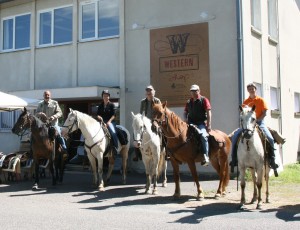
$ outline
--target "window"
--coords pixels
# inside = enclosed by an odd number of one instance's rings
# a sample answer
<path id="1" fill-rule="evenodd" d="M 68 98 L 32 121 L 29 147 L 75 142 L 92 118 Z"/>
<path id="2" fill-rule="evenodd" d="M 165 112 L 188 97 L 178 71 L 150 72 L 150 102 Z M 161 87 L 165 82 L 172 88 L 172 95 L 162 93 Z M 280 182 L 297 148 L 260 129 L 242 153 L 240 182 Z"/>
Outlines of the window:
<path id="1" fill-rule="evenodd" d="M 258 96 L 262 97 L 262 85 L 259 83 L 255 83 L 256 88 L 257 88 L 256 92 Z"/>
<path id="2" fill-rule="evenodd" d="M 81 40 L 91 40 L 101 38 L 105 38 L 119 36 L 119 9 L 118 0 L 100 0 L 81 4 L 81 32 L 80 36 Z"/>
<path id="3" fill-rule="evenodd" d="M 39 13 L 39 34 L 38 45 L 41 46 L 49 45 L 62 44 L 67 43 L 72 41 L 72 16 L 73 18 L 72 6 L 65 7 L 46 11 Z"/>
<path id="4" fill-rule="evenodd" d="M 270 37 L 276 39 L 277 41 L 278 37 L 277 28 L 278 27 L 277 12 L 277 0 L 268 0 L 268 32 Z"/>
<path id="5" fill-rule="evenodd" d="M 294 96 L 294 112 L 296 113 L 300 113 L 300 93 L 296 93 L 295 91 Z"/>
<path id="6" fill-rule="evenodd" d="M 251 25 L 256 29 L 260 31 L 261 29 L 261 1 L 259 0 L 251 0 Z"/>
<path id="7" fill-rule="evenodd" d="M 20 110 L 15 110 L 17 111 L 7 112 L 0 112 L 0 131 L 11 131 L 12 127 L 13 127 L 22 111 Z"/>
<path id="8" fill-rule="evenodd" d="M 278 101 L 278 92 L 277 88 L 273 87 L 270 87 L 271 99 L 271 110 L 279 110 Z"/>
<path id="9" fill-rule="evenodd" d="M 25 14 L 3 19 L 2 23 L 3 33 L 2 31 L 3 36 L 2 41 L 3 41 L 2 48 L 3 51 L 12 51 L 21 49 L 25 49 L 30 47 L 30 14 Z"/>

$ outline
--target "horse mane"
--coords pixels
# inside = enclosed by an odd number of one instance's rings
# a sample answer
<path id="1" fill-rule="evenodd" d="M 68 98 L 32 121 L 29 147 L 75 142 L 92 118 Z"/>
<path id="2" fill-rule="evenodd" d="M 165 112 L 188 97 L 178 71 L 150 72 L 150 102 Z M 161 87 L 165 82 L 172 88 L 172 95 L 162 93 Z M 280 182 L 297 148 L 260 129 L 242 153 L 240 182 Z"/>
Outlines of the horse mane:
<path id="1" fill-rule="evenodd" d="M 90 121 L 93 122 L 97 122 L 97 120 L 96 120 L 91 116 L 85 113 L 81 112 L 77 110 L 73 110 L 73 113 L 74 111 L 76 115 L 80 117 L 84 120 Z"/>
<path id="2" fill-rule="evenodd" d="M 36 116 L 32 114 L 29 114 L 29 116 L 33 117 L 33 119 L 35 122 L 37 127 L 40 128 L 47 126 L 46 125 L 43 121 Z"/>
<path id="3" fill-rule="evenodd" d="M 174 114 L 176 113 L 170 110 L 166 107 L 166 112 L 169 116 L 168 115 L 169 123 L 172 123 L 175 129 L 180 130 L 181 126 L 185 124 L 187 124 L 176 114 Z"/>

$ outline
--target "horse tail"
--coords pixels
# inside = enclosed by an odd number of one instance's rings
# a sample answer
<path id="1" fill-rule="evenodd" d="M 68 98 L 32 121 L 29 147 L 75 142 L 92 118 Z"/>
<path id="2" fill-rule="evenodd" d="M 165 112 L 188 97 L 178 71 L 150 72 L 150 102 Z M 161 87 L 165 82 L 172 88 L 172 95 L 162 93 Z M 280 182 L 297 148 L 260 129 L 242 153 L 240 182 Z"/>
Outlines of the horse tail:
<path id="1" fill-rule="evenodd" d="M 225 182 L 225 187 L 227 187 L 229 183 L 230 177 L 229 162 L 229 158 L 231 151 L 231 140 L 229 136 L 224 133 L 225 142 L 224 151 L 227 156 L 226 157 L 225 167 L 224 174 L 225 172 L 224 180 L 225 178 L 224 184 Z"/>
<path id="2" fill-rule="evenodd" d="M 165 155 L 166 155 L 165 148 L 162 148 L 162 150 L 160 154 L 160 157 L 158 167 L 158 175 L 156 176 L 160 177 L 164 169 L 165 165 L 165 160 L 166 162 Z"/>

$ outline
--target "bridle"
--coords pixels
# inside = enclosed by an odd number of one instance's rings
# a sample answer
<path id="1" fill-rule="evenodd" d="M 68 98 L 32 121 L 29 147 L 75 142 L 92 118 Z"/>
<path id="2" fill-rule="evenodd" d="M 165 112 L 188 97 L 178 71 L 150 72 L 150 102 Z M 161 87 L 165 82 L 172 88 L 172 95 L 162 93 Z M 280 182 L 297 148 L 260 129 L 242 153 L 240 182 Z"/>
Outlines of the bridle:
<path id="1" fill-rule="evenodd" d="M 68 133 L 68 135 L 72 133 L 74 131 L 72 131 L 74 126 L 76 125 L 77 129 L 79 127 L 78 124 L 78 119 L 76 114 L 75 113 L 75 118 L 72 124 L 67 126 L 61 126 L 68 129 L 67 135 Z"/>
<path id="2" fill-rule="evenodd" d="M 246 128 L 244 127 L 242 122 L 241 121 L 242 134 L 243 138 L 246 138 L 248 140 L 252 137 L 255 131 L 257 125 L 256 123 L 256 119 L 254 120 L 255 124 L 253 125 L 253 129 L 249 129 L 248 127 Z M 253 119 L 252 117 L 249 119 Z"/>
<path id="3" fill-rule="evenodd" d="M 22 116 L 25 117 L 23 123 L 20 125 L 19 125 L 18 129 L 21 131 L 15 134 L 18 136 L 20 136 L 21 140 L 22 138 L 22 137 L 28 134 L 29 134 L 29 130 L 31 129 L 32 123 L 32 119 L 29 118 L 34 116 L 32 116 L 32 115 L 27 112 L 26 111 L 26 115 Z M 29 125 L 29 127 L 28 128 L 24 128 L 28 123 Z"/>
<path id="4" fill-rule="evenodd" d="M 167 128 L 167 132 L 169 129 L 169 119 L 168 115 L 166 111 L 166 107 L 165 106 L 164 112 L 161 116 L 165 118 L 163 120 L 159 120 L 156 118 L 153 120 L 157 122 L 160 127 L 164 124 L 165 124 Z M 188 127 L 187 125 L 186 129 L 180 130 L 179 128 L 179 133 L 177 135 L 173 136 L 168 136 L 163 133 L 161 134 L 165 137 L 169 139 L 174 139 L 179 137 Z M 171 112 L 171 117 L 174 113 L 175 112 Z"/>

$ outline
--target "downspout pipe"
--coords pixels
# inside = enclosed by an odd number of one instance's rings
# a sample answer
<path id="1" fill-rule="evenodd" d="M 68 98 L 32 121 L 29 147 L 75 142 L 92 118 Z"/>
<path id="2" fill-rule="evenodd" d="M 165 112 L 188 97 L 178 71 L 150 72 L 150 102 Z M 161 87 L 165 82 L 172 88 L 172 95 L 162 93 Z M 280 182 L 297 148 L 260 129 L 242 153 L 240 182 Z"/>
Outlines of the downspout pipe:
<path id="1" fill-rule="evenodd" d="M 242 21 L 243 23 L 242 4 L 242 0 L 236 0 L 236 11 L 237 19 L 236 17 L 237 23 L 237 42 L 238 62 L 238 76 L 239 104 L 240 106 L 243 102 L 244 96 L 244 56 L 243 35 L 243 26 Z"/>

